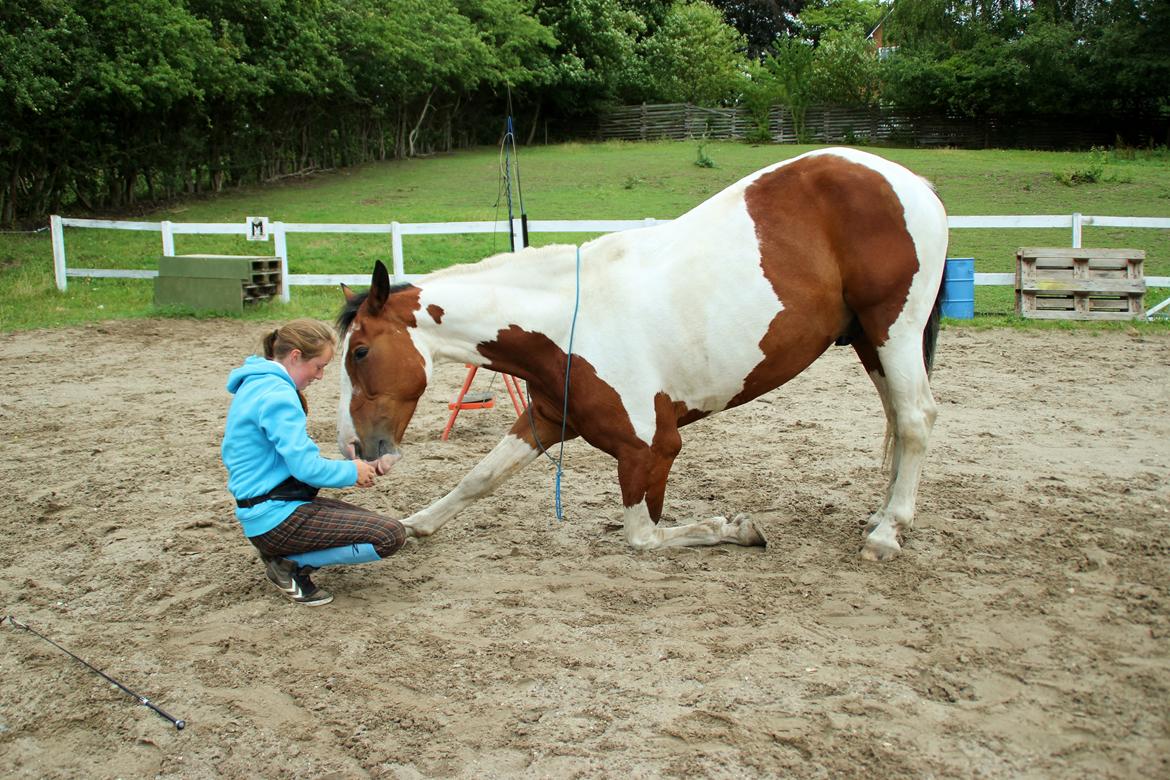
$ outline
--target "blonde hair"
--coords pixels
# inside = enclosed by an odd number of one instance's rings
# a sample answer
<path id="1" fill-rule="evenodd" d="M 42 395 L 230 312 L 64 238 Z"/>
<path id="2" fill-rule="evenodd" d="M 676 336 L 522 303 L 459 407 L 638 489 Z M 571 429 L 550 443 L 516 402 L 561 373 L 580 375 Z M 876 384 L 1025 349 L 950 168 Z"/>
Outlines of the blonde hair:
<path id="1" fill-rule="evenodd" d="M 336 337 L 332 327 L 321 321 L 309 318 L 300 318 L 292 321 L 266 334 L 262 339 L 263 354 L 267 359 L 281 361 L 295 349 L 300 350 L 303 359 L 308 360 L 318 357 L 329 348 L 336 349 Z M 304 411 L 308 414 L 308 402 L 304 394 L 298 388 L 297 393 Z"/>
<path id="2" fill-rule="evenodd" d="M 290 322 L 268 333 L 262 340 L 263 353 L 266 358 L 279 361 L 288 356 L 293 349 L 299 349 L 306 360 L 319 356 L 328 348 L 336 348 L 336 338 L 332 327 L 321 321 L 308 318 L 301 318 Z"/>

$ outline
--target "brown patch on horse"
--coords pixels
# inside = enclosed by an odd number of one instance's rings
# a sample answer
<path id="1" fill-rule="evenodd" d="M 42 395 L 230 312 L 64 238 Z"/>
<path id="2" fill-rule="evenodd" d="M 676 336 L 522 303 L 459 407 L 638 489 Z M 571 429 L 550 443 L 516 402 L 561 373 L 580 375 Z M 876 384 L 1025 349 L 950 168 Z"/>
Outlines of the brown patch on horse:
<path id="1" fill-rule="evenodd" d="M 389 299 L 390 312 L 393 319 L 408 327 L 417 327 L 417 321 L 416 314 L 421 308 L 420 296 L 422 291 L 419 287 L 411 286 L 406 289 L 397 291 Z"/>
<path id="2" fill-rule="evenodd" d="M 655 433 L 650 446 L 638 437 L 618 392 L 598 376 L 595 368 L 586 358 L 575 354 L 572 358 L 569 382 L 569 430 L 618 460 L 624 506 L 632 506 L 645 499 L 651 519 L 656 521 L 661 517 L 665 490 L 671 466 L 682 446 L 678 426 L 707 416 L 709 412 L 694 410 L 662 393 L 657 394 L 654 400 L 656 419 Z M 487 368 L 525 377 L 535 406 L 544 420 L 559 422 L 564 403 L 566 353 L 544 334 L 526 331 L 514 325 L 499 331 L 495 340 L 478 345 L 477 349 L 488 361 Z M 541 441 L 545 448 L 556 442 Z"/>
<path id="3" fill-rule="evenodd" d="M 478 344 L 477 349 L 489 362 L 486 367 L 495 371 L 525 377 L 534 402 L 541 402 L 541 409 L 557 411 L 548 415 L 559 423 L 564 402 L 566 353 L 544 334 L 525 330 L 514 325 L 499 331 L 495 340 Z M 618 452 L 631 446 L 647 446 L 638 439 L 620 396 L 613 387 L 599 377 L 593 365 L 581 355 L 573 354 L 569 380 L 569 425 L 592 445 L 616 457 Z"/>
<path id="4" fill-rule="evenodd" d="M 443 315 L 445 314 L 444 309 L 436 304 L 431 304 L 427 306 L 427 312 L 436 324 L 441 324 Z"/>
<path id="5" fill-rule="evenodd" d="M 651 450 L 654 457 L 648 474 L 645 497 L 648 513 L 651 519 L 656 522 L 660 519 L 663 509 L 665 491 L 669 476 L 669 471 L 682 447 L 682 440 L 678 430 L 682 418 L 689 417 L 696 410 L 688 410 L 685 404 L 674 402 L 665 392 L 660 392 L 655 395 L 654 403 L 656 415 L 656 429 L 651 446 Z M 705 416 L 700 411 L 698 416 Z"/>
<path id="6" fill-rule="evenodd" d="M 418 324 L 415 315 L 421 306 L 420 301 L 421 289 L 411 284 L 391 285 L 388 270 L 379 259 L 375 264 L 371 280 L 371 285 L 360 308 L 360 312 L 370 316 L 379 315 L 386 317 L 385 308 L 389 307 L 388 315 L 408 327 L 414 327 Z"/>
<path id="7" fill-rule="evenodd" d="M 873 348 L 886 342 L 889 329 L 900 314 L 919 266 L 915 245 L 906 228 L 903 205 L 885 178 L 870 168 L 833 155 L 822 155 L 802 159 L 758 177 L 745 191 L 746 208 L 755 225 L 763 272 L 784 308 L 773 321 L 759 346 L 766 357 L 745 379 L 744 388 L 728 406 L 749 401 L 795 377 L 836 341 L 864 338 Z M 853 332 L 855 317 L 861 332 Z"/>

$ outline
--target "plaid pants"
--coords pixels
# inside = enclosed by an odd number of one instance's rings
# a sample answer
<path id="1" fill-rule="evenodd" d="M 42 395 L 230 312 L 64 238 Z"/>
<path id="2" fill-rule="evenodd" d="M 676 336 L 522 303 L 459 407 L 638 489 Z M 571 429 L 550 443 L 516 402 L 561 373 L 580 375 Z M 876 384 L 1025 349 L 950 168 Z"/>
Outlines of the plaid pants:
<path id="1" fill-rule="evenodd" d="M 249 539 L 262 555 L 268 557 L 279 557 L 345 545 L 367 543 L 372 544 L 379 557 L 385 558 L 403 546 L 406 538 L 405 528 L 400 521 L 385 517 L 347 502 L 318 496 L 311 501 L 298 507 L 281 524 L 265 533 Z"/>

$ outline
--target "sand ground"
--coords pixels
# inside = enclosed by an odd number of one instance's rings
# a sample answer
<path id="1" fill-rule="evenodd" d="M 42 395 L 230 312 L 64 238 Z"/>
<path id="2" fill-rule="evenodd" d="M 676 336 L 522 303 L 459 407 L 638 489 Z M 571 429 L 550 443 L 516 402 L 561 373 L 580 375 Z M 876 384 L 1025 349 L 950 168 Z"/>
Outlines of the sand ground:
<path id="1" fill-rule="evenodd" d="M 882 494 L 880 402 L 849 349 L 834 349 L 794 382 L 754 402 L 688 427 L 666 500 L 669 522 L 746 511 L 782 532 L 766 550 L 723 547 L 638 553 L 623 542 L 614 462 L 579 441 L 565 447 L 564 522 L 553 519 L 553 467 L 533 465 L 434 536 L 378 564 L 322 570 L 316 580 L 338 595 L 334 604 L 314 610 L 287 603 L 272 589 L 233 518 L 218 449 L 226 407 L 225 376 L 258 342 L 260 326 L 234 321 L 151 320 L 0 336 L 0 477 L 6 498 L 0 510 L 0 603 L 3 609 L 97 665 L 190 724 L 181 732 L 34 636 L 6 624 L 0 630 L 0 772 L 14 778 L 809 777 L 1145 778 L 1170 775 L 1170 337 L 1127 332 L 944 329 L 934 379 L 940 409 L 913 532 L 902 558 L 883 566 L 858 560 L 859 527 Z M 498 380 L 496 409 L 464 412 L 449 442 L 437 438 L 463 369 L 442 367 L 409 432 L 405 459 L 373 489 L 336 494 L 401 517 L 443 495 L 514 419 Z M 310 433 L 334 454 L 337 364 L 310 393 Z"/>

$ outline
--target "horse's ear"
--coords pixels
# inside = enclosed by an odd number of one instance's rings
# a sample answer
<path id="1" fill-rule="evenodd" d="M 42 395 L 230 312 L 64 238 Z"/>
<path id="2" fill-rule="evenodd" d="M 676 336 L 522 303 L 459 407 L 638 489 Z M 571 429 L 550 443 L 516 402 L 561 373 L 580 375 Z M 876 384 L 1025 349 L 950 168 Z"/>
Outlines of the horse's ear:
<path id="1" fill-rule="evenodd" d="M 357 297 L 357 295 L 349 286 L 344 283 L 340 283 L 341 290 L 345 298 L 346 302 L 352 304 Z"/>
<path id="2" fill-rule="evenodd" d="M 381 311 L 388 299 L 390 292 L 390 282 L 388 270 L 379 259 L 375 264 L 372 276 L 371 285 L 368 293 L 367 304 L 373 312 Z"/>

